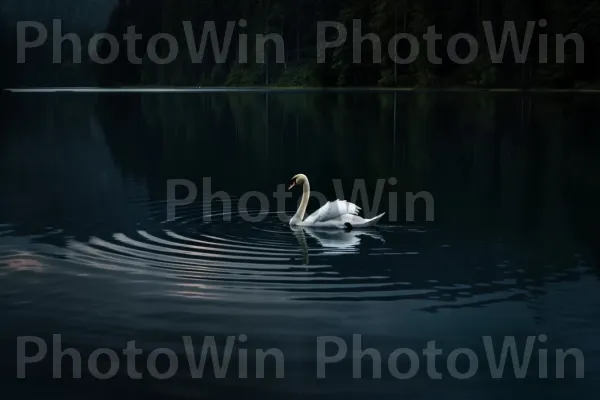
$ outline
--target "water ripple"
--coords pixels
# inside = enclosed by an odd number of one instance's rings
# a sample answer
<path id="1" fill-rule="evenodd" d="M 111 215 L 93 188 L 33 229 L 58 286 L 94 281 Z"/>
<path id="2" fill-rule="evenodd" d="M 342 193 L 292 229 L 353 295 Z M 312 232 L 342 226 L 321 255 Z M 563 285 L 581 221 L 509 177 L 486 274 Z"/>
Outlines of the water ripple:
<path id="1" fill-rule="evenodd" d="M 153 293 L 183 298 L 246 302 L 259 302 L 273 305 L 287 300 L 298 301 L 351 302 L 422 300 L 429 302 L 422 309 L 433 312 L 438 309 L 475 306 L 490 303 L 489 295 L 494 293 L 494 302 L 513 299 L 517 296 L 533 295 L 546 282 L 561 281 L 588 271 L 580 262 L 570 269 L 548 268 L 546 263 L 537 272 L 529 267 L 526 273 L 519 261 L 506 254 L 494 254 L 495 243 L 490 241 L 486 247 L 478 237 L 476 242 L 461 243 L 439 232 L 390 225 L 367 231 L 352 231 L 293 229 L 275 213 L 269 213 L 263 221 L 256 223 L 245 222 L 239 213 L 211 212 L 212 221 L 204 221 L 203 207 L 192 206 L 183 210 L 175 220 L 165 221 L 162 214 L 164 203 L 148 204 L 153 219 L 159 225 L 84 238 L 69 235 L 61 229 L 49 228 L 39 235 L 18 239 L 9 225 L 0 225 L 0 276 L 16 272 L 52 272 L 85 278 L 106 274 L 120 284 L 146 282 L 160 288 Z M 62 244 L 43 242 L 51 238 L 61 238 Z M 470 261 L 464 260 L 464 254 L 470 254 Z M 460 271 L 461 282 L 455 280 Z"/>

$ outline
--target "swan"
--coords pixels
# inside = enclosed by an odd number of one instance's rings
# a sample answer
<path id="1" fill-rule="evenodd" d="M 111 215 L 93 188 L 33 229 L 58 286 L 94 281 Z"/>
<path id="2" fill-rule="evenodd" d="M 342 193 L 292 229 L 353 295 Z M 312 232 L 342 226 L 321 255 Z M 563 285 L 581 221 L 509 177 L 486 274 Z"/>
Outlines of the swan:
<path id="1" fill-rule="evenodd" d="M 310 195 L 310 184 L 308 178 L 303 174 L 297 174 L 291 180 L 289 190 L 296 186 L 302 186 L 303 192 L 299 208 L 289 222 L 290 226 L 305 226 L 327 228 L 349 229 L 369 227 L 377 224 L 377 223 L 385 213 L 380 214 L 370 219 L 363 218 L 357 215 L 361 208 L 356 205 L 345 200 L 336 200 L 332 202 L 328 202 L 311 215 L 304 219 Z"/>

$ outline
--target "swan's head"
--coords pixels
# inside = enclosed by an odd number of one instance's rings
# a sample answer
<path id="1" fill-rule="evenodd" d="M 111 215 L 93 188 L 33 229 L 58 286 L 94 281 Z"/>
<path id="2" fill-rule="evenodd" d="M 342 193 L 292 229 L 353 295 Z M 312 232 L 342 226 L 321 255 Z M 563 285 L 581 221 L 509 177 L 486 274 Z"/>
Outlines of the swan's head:
<path id="1" fill-rule="evenodd" d="M 293 187 L 299 185 L 297 186 L 303 185 L 306 181 L 307 183 L 307 177 L 303 174 L 297 174 L 292 178 L 290 182 L 290 187 L 289 185 L 288 190 L 293 188 Z"/>

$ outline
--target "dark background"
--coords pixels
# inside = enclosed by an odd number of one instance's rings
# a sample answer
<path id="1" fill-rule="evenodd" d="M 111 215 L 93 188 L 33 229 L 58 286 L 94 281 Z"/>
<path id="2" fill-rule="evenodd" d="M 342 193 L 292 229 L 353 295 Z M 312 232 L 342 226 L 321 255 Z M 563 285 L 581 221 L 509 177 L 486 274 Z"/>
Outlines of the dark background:
<path id="1" fill-rule="evenodd" d="M 529 88 L 542 87 L 564 88 L 595 87 L 600 76 L 598 65 L 600 2 L 587 0 L 455 0 L 443 1 L 421 0 L 265 0 L 257 1 L 243 0 L 221 1 L 198 0 L 28 1 L 4 1 L 0 22 L 4 70 L 2 86 L 165 85 L 204 85 L 367 86 L 440 87 L 457 86 Z M 120 58 L 114 63 L 104 66 L 92 64 L 84 52 L 81 66 L 70 63 L 70 43 L 64 43 L 63 64 L 52 64 L 52 18 L 61 18 L 64 34 L 74 32 L 80 35 L 84 47 L 95 32 L 109 32 L 120 38 L 130 24 L 145 38 L 138 42 L 137 55 L 144 60 L 141 65 L 132 65 L 127 60 L 125 43 L 121 43 Z M 421 38 L 431 24 L 444 37 L 437 42 L 436 55 L 445 57 L 448 38 L 457 33 L 468 33 L 476 37 L 479 44 L 479 57 L 475 63 L 460 66 L 445 58 L 440 66 L 428 63 L 426 45 L 422 40 L 418 60 L 408 65 L 395 65 L 387 56 L 387 44 L 394 33 L 407 32 Z M 193 23 L 198 43 L 205 21 L 214 21 L 223 36 L 227 21 L 248 20 L 247 29 L 235 31 L 227 63 L 217 65 L 209 46 L 203 63 L 191 63 L 181 22 L 187 19 Z M 490 59 L 482 21 L 492 21 L 498 42 L 505 21 L 514 21 L 522 41 L 527 21 L 546 19 L 548 24 L 545 28 L 536 27 L 531 44 L 530 55 L 525 63 L 516 63 L 508 42 L 503 64 L 493 64 Z M 275 63 L 273 43 L 269 44 L 266 64 L 256 64 L 251 51 L 248 64 L 239 64 L 236 55 L 238 33 L 247 33 L 249 48 L 254 49 L 255 34 L 280 33 L 285 41 L 286 65 Z M 26 65 L 16 65 L 16 21 L 40 21 L 49 28 L 49 37 L 45 46 L 28 51 Z M 348 39 L 343 47 L 328 51 L 326 64 L 316 64 L 316 21 L 341 21 L 348 28 Z M 180 48 L 179 57 L 171 64 L 160 66 L 148 61 L 145 52 L 147 39 L 159 32 L 171 33 L 178 38 Z M 372 44 L 365 40 L 361 65 L 352 63 L 352 19 L 361 19 L 364 33 L 377 33 L 382 41 L 383 64 L 373 64 L 371 54 Z M 580 34 L 585 44 L 585 64 L 575 64 L 575 46 L 571 40 L 566 46 L 566 63 L 555 64 L 555 34 Z M 539 63 L 539 34 L 548 34 L 548 64 Z M 401 57 L 408 54 L 408 45 L 401 43 L 397 51 Z M 459 54 L 467 55 L 464 41 L 458 47 Z M 165 49 L 159 46 L 158 53 L 163 56 Z M 100 54 L 106 54 L 107 48 L 99 48 Z"/>

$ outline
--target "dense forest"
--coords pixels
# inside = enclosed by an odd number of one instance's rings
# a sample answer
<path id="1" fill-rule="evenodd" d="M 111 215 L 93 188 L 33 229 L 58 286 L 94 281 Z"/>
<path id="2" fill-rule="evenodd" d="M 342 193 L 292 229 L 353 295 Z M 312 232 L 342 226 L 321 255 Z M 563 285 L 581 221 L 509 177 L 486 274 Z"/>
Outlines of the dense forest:
<path id="1" fill-rule="evenodd" d="M 144 33 L 144 41 L 138 44 L 137 55 L 145 58 L 140 66 L 130 63 L 122 51 L 120 62 L 99 69 L 104 84 L 196 85 L 360 86 L 438 87 L 457 86 L 504 87 L 546 87 L 567 88 L 596 86 L 600 79 L 598 52 L 600 45 L 600 2 L 589 0 L 403 0 L 195 0 L 123 0 L 113 12 L 107 31 L 122 36 L 129 25 L 135 25 L 138 33 Z M 205 21 L 214 21 L 221 46 L 226 33 L 228 21 L 247 20 L 247 26 L 241 27 L 236 22 L 229 51 L 224 63 L 217 63 L 209 38 L 202 62 L 192 62 L 188 48 L 189 43 L 182 21 L 190 21 L 193 27 L 195 46 L 199 46 Z M 344 44 L 327 50 L 325 63 L 317 63 L 317 21 L 338 21 L 346 27 L 348 36 Z M 179 44 L 179 54 L 173 62 L 163 65 L 151 62 L 146 51 L 147 39 L 158 32 L 174 34 Z M 412 63 L 395 63 L 389 55 L 388 44 L 394 35 L 400 33 L 410 33 L 419 40 L 419 53 Z M 447 48 L 449 39 L 457 33 L 467 33 L 473 36 L 478 44 L 478 55 L 472 63 L 460 64 L 450 58 Z M 523 59 L 515 56 L 509 37 L 501 63 L 494 63 L 491 54 L 498 49 L 507 21 L 516 27 L 519 46 L 523 45 L 529 22 L 531 31 L 528 56 Z M 353 62 L 353 33 L 352 20 L 361 19 L 362 35 L 373 32 L 381 39 L 381 62 L 373 62 L 373 43 L 369 40 L 363 40 L 361 62 Z M 260 34 L 279 34 L 284 40 L 284 59 L 276 59 L 277 42 L 271 40 L 266 42 L 265 62 L 255 59 L 255 37 Z M 577 32 L 585 46 L 580 52 L 584 57 L 584 63 L 578 62 L 576 40 L 568 40 L 561 45 L 565 50 L 564 62 L 557 62 L 557 33 L 564 36 Z M 435 52 L 440 61 L 432 63 L 423 35 L 431 25 L 442 38 L 435 41 Z M 246 34 L 249 51 L 247 62 L 240 61 L 239 50 L 240 34 Z M 395 48 L 399 57 L 406 58 L 410 53 L 408 40 L 400 40 Z M 456 45 L 457 55 L 463 58 L 470 54 L 466 40 L 459 40 Z M 158 45 L 158 55 L 165 58 L 168 54 L 167 43 L 163 39 Z M 332 28 L 327 31 L 327 41 L 335 40 L 338 33 Z M 540 60 L 540 48 L 546 47 L 547 43 L 547 60 Z M 483 21 L 490 21 L 492 32 L 486 31 Z M 490 32 L 494 40 L 490 49 Z"/>

